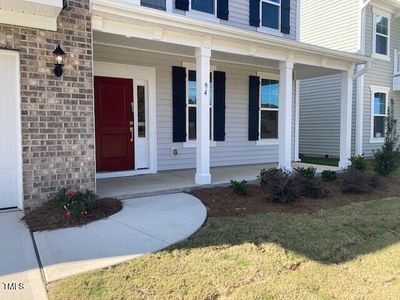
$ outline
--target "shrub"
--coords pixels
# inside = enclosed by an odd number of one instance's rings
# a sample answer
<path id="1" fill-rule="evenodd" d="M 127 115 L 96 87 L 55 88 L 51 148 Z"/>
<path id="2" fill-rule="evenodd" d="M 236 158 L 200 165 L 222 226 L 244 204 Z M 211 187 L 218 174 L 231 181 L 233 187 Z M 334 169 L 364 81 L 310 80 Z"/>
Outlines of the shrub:
<path id="1" fill-rule="evenodd" d="M 306 197 L 315 198 L 317 199 L 324 198 L 330 193 L 327 190 L 323 188 L 321 184 L 321 180 L 318 178 L 309 179 L 303 178 L 302 189 L 302 195 Z"/>
<path id="2" fill-rule="evenodd" d="M 350 159 L 351 165 L 352 163 L 351 167 L 359 171 L 364 172 L 366 171 L 368 166 L 365 160 L 365 159 L 364 155 L 356 155 L 358 156 L 354 156 Z"/>
<path id="3" fill-rule="evenodd" d="M 335 171 L 330 170 L 326 170 L 322 172 L 321 175 L 322 180 L 328 182 L 335 181 L 337 178 L 337 172 Z"/>
<path id="4" fill-rule="evenodd" d="M 305 168 L 303 167 L 299 167 L 294 169 L 299 175 L 307 179 L 313 179 L 315 176 L 317 169 L 313 167 L 309 167 Z"/>
<path id="5" fill-rule="evenodd" d="M 379 177 L 375 175 L 368 174 L 352 168 L 350 168 L 343 173 L 341 188 L 342 192 L 347 193 L 357 193 L 355 194 L 369 193 L 372 189 L 381 187 L 381 182 Z"/>
<path id="6" fill-rule="evenodd" d="M 399 147 L 399 137 L 397 133 L 397 121 L 394 117 L 393 99 L 390 106 L 388 110 L 388 115 L 386 119 L 386 129 L 384 145 L 383 144 L 382 148 L 375 152 L 375 170 L 379 175 L 387 176 L 396 171 L 399 167 L 400 148 Z"/>
<path id="7" fill-rule="evenodd" d="M 277 168 L 273 168 L 267 170 L 263 169 L 260 174 L 259 177 L 262 186 L 265 188 L 268 195 L 274 202 L 286 203 L 290 203 L 295 201 L 301 196 L 302 192 L 302 181 L 300 176 L 296 173 L 293 174 L 286 170 Z"/>
<path id="8" fill-rule="evenodd" d="M 234 180 L 231 180 L 231 186 L 233 189 L 234 193 L 239 194 L 237 195 L 242 195 L 244 196 L 248 194 L 248 184 L 246 180 L 243 180 L 239 182 Z"/>
<path id="9" fill-rule="evenodd" d="M 62 207 L 66 212 L 66 216 L 69 217 L 72 215 L 74 217 L 86 216 L 89 212 L 97 206 L 97 198 L 94 192 L 87 190 L 84 192 L 72 190 L 68 190 L 65 188 L 61 188 L 55 198 L 55 200 L 61 208 Z"/>

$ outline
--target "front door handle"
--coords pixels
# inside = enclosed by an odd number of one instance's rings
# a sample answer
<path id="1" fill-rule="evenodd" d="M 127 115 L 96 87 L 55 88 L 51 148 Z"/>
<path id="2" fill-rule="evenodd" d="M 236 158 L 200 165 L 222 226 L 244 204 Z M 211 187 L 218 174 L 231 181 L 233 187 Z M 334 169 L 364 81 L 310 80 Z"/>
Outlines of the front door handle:
<path id="1" fill-rule="evenodd" d="M 130 130 L 129 128 L 131 136 L 130 141 L 133 142 L 134 140 L 133 127 L 130 127 Z"/>

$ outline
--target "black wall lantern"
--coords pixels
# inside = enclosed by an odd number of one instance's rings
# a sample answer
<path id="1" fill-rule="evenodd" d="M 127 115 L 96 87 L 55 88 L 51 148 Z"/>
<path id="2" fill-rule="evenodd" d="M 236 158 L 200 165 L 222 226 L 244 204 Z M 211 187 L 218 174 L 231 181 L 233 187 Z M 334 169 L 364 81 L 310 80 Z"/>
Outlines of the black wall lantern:
<path id="1" fill-rule="evenodd" d="M 63 61 L 65 53 L 59 44 L 54 51 L 53 52 L 53 53 L 55 57 L 55 65 L 54 72 L 55 76 L 60 77 L 62 76 L 63 72 L 63 65 L 64 67 Z"/>

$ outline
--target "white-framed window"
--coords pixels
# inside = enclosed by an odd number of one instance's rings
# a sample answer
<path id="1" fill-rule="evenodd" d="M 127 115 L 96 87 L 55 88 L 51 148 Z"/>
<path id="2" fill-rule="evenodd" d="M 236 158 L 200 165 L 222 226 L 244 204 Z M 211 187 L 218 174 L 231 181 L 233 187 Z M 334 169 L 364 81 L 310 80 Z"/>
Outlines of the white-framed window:
<path id="1" fill-rule="evenodd" d="M 386 120 L 388 109 L 388 100 L 390 88 L 384 87 L 370 86 L 371 92 L 371 142 L 383 142 L 384 140 L 386 127 Z"/>
<path id="2" fill-rule="evenodd" d="M 281 0 L 260 0 L 260 18 L 261 26 L 259 27 L 260 31 L 266 31 L 280 33 L 281 27 Z"/>
<path id="3" fill-rule="evenodd" d="M 260 100 L 259 105 L 260 109 L 259 114 L 259 144 L 272 143 L 277 143 L 279 135 L 278 131 L 279 111 L 279 75 L 270 74 L 262 73 L 258 73 L 260 80 Z"/>
<path id="4" fill-rule="evenodd" d="M 373 20 L 373 56 L 377 58 L 385 59 L 386 60 L 390 60 L 390 32 L 391 14 L 387 12 L 379 10 L 374 7 Z"/>
<path id="5" fill-rule="evenodd" d="M 197 125 L 197 90 L 196 69 L 194 64 L 190 64 L 184 63 L 184 67 L 186 67 L 186 78 L 187 82 L 186 87 L 187 87 L 186 100 L 187 107 L 186 112 L 186 124 L 187 140 L 185 146 L 190 147 L 195 146 L 195 142 L 197 138 L 197 131 L 196 133 Z M 213 75 L 216 67 L 212 65 L 210 73 L 210 86 L 209 90 L 210 96 L 209 110 L 210 114 L 210 141 L 212 141 L 211 146 L 215 146 L 213 141 L 214 123 L 214 117 L 213 107 L 214 99 L 213 84 L 214 80 Z"/>
<path id="6" fill-rule="evenodd" d="M 217 17 L 217 0 L 189 0 L 189 11 L 187 11 L 185 15 L 205 20 L 219 23 L 220 21 Z"/>

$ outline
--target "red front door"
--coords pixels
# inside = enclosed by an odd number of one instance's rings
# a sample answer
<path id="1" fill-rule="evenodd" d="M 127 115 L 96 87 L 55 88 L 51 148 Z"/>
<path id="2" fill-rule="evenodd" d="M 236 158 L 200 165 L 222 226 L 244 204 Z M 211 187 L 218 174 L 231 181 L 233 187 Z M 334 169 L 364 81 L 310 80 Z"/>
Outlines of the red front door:
<path id="1" fill-rule="evenodd" d="M 126 79 L 102 77 L 95 77 L 94 84 L 95 88 L 96 148 L 96 154 L 97 172 L 106 171 L 121 171 L 134 169 L 134 150 L 133 133 L 130 132 L 133 130 L 133 116 L 131 104 L 133 100 L 133 81 L 130 79 Z"/>

